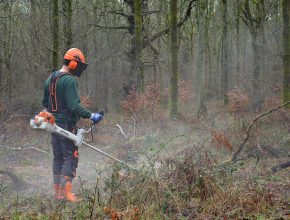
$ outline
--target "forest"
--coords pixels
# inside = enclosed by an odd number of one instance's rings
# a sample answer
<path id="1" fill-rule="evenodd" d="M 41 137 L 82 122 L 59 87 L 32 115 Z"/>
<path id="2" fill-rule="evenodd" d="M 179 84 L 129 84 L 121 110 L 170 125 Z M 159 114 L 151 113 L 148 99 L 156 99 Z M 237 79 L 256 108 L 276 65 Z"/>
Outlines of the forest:
<path id="1" fill-rule="evenodd" d="M 290 0 L 48 0 L 0 0 L 0 219 L 126 219 L 130 220 L 153 219 L 290 219 L 290 18 Z M 56 200 L 53 195 L 53 151 L 50 132 L 33 129 L 29 123 L 34 116 L 45 108 L 42 104 L 46 79 L 54 72 L 62 68 L 65 53 L 71 48 L 78 48 L 83 52 L 88 66 L 80 77 L 75 77 L 82 106 L 92 112 L 104 112 L 103 120 L 93 128 L 90 119 L 79 119 L 77 128 L 92 129 L 85 134 L 84 143 L 78 147 L 80 153 L 77 171 L 73 183 L 73 190 L 82 200 L 77 203 Z M 83 145 L 91 145 L 98 148 L 98 152 Z"/>

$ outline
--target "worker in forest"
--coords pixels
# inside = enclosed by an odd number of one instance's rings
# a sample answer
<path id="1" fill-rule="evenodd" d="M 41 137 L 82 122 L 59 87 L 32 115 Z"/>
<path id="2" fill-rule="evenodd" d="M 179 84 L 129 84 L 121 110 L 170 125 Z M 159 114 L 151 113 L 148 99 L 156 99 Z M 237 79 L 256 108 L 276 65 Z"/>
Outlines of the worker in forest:
<path id="1" fill-rule="evenodd" d="M 52 72 L 46 81 L 45 84 L 44 94 L 42 103 L 46 110 L 54 115 L 56 124 L 62 128 L 71 132 L 76 133 L 77 131 L 76 124 L 80 117 L 86 119 L 90 118 L 95 124 L 102 120 L 104 114 L 98 112 L 92 113 L 82 106 L 78 93 L 78 84 L 75 77 L 80 77 L 82 73 L 87 67 L 83 53 L 78 48 L 70 48 L 64 56 L 63 65 L 60 70 Z M 76 175 L 76 169 L 78 165 L 78 149 L 71 140 L 65 138 L 57 134 L 51 133 L 52 140 L 53 154 L 53 173 L 55 197 L 58 201 L 64 199 L 73 202 L 78 202 L 81 200 L 72 193 L 72 181 Z"/>

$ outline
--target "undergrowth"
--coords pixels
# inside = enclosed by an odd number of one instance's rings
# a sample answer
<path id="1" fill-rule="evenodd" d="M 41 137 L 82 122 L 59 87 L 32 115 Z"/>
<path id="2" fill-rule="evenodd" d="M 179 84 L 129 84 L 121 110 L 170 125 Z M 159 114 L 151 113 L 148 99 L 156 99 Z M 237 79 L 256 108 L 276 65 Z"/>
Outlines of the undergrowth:
<path id="1" fill-rule="evenodd" d="M 283 219 L 289 219 L 289 187 L 290 183 L 289 168 L 274 174 L 269 169 L 273 164 L 277 164 L 280 156 L 284 161 L 290 148 L 287 137 L 289 114 L 287 110 L 280 111 L 260 121 L 254 128 L 244 154 L 243 160 L 234 163 L 223 159 L 229 157 L 241 139 L 247 125 L 255 115 L 248 113 L 248 95 L 236 89 L 228 93 L 230 106 L 222 109 L 218 123 L 212 123 L 217 117 L 210 122 L 194 120 L 185 116 L 183 121 L 178 120 L 167 120 L 162 109 L 158 85 L 151 84 L 146 87 L 143 95 L 133 90 L 123 103 L 123 109 L 127 115 L 123 116 L 116 114 L 110 116 L 108 120 L 104 122 L 101 132 L 108 132 L 117 139 L 118 147 L 122 145 L 132 146 L 132 150 L 140 150 L 136 153 L 140 158 L 136 159 L 134 166 L 139 168 L 140 172 L 133 172 L 116 164 L 108 169 L 96 168 L 94 173 L 90 173 L 98 178 L 88 187 L 81 179 L 78 195 L 84 200 L 78 204 L 72 204 L 61 201 L 56 201 L 48 195 L 37 193 L 21 195 L 21 191 L 9 197 L 7 185 L 0 179 L 0 196 L 4 199 L 0 203 L 0 219 L 128 219 L 132 220 L 147 219 Z M 190 100 L 188 90 L 181 92 L 180 102 L 185 106 Z M 118 122 L 123 130 L 123 135 L 117 128 L 111 129 Z M 83 102 L 90 104 L 90 100 L 84 97 Z M 275 101 L 271 100 L 264 105 L 271 105 Z M 272 151 L 286 152 L 275 155 Z M 243 125 L 236 124 L 243 119 Z M 266 156 L 266 149 L 272 154 Z M 5 108 L 2 113 L 7 118 Z M 5 128 L 12 130 L 7 123 Z M 160 127 L 155 125 L 161 120 Z M 187 131 L 187 135 L 178 131 Z M 140 149 L 133 148 L 140 144 Z M 141 107 L 147 105 L 146 111 Z M 273 147 L 275 143 L 282 146 Z M 180 122 L 182 129 L 178 128 Z"/>
<path id="2" fill-rule="evenodd" d="M 175 156 L 151 160 L 149 164 L 138 172 L 131 172 L 115 165 L 112 171 L 97 171 L 99 177 L 92 187 L 86 188 L 81 186 L 79 194 L 84 200 L 79 204 L 73 204 L 61 202 L 56 202 L 52 199 L 38 195 L 26 198 L 15 197 L 13 201 L 2 208 L 0 219 L 104 219 L 108 217 L 113 220 L 122 219 L 130 219 L 134 220 L 143 219 L 286 219 L 289 214 L 287 199 L 285 195 L 290 180 L 288 175 L 283 176 L 283 173 L 271 177 L 267 171 L 261 167 L 250 168 L 249 164 L 226 161 L 222 163 L 217 163 L 208 152 L 201 150 L 196 146 L 179 151 Z M 104 176 L 103 172 L 107 172 Z"/>

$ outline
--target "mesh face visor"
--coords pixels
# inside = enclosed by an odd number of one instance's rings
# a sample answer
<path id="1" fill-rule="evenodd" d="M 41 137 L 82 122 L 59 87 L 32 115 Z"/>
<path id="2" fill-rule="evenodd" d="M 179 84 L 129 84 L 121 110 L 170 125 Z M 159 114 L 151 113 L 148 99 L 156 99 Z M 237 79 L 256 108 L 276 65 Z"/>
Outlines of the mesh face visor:
<path id="1" fill-rule="evenodd" d="M 80 62 L 79 61 L 77 67 L 75 71 L 75 75 L 78 77 L 80 77 L 83 71 L 85 71 L 88 65 L 88 64 Z"/>

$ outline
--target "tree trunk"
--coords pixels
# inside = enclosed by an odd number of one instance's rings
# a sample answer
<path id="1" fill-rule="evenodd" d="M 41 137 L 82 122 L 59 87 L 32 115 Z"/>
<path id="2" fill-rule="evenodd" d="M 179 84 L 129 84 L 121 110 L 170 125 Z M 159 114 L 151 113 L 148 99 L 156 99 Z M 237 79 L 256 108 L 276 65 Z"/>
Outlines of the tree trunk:
<path id="1" fill-rule="evenodd" d="M 177 0 L 171 0 L 170 3 L 170 18 L 171 38 L 171 70 L 170 91 L 170 116 L 171 118 L 176 117 L 176 116 L 178 112 L 178 52 L 177 31 Z"/>
<path id="2" fill-rule="evenodd" d="M 236 8 L 235 20 L 236 28 L 236 48 L 237 52 L 236 65 L 236 79 L 239 79 L 240 77 L 240 68 L 241 64 L 240 57 L 241 53 L 240 38 L 240 11 L 241 9 L 239 3 L 237 3 Z"/>
<path id="3" fill-rule="evenodd" d="M 247 19 L 246 23 L 250 31 L 251 36 L 252 40 L 253 60 L 253 66 L 252 87 L 252 93 L 251 95 L 253 99 L 252 102 L 252 109 L 255 111 L 261 111 L 262 103 L 262 99 L 260 85 L 261 60 L 261 47 L 259 44 L 258 34 L 261 29 L 261 27 L 263 24 L 263 19 L 259 17 L 263 11 L 261 11 L 261 7 L 257 4 L 262 2 L 258 2 L 256 5 L 256 14 L 257 15 L 253 16 L 250 9 L 250 1 L 246 0 L 244 4 L 245 9 L 244 10 L 244 14 L 246 14 L 246 16 L 244 20 Z"/>
<path id="4" fill-rule="evenodd" d="M 74 0 L 62 0 L 62 4 L 63 18 L 63 31 L 65 43 L 65 51 L 66 51 L 72 47 L 73 36 L 72 33 L 72 1 Z"/>
<path id="5" fill-rule="evenodd" d="M 107 64 L 105 67 L 105 70 L 100 74 L 102 74 L 101 79 L 102 77 L 102 102 L 101 107 L 103 111 L 108 112 L 109 96 L 109 73 L 115 72 L 116 65 L 115 58 L 113 58 L 110 63 L 111 63 L 110 68 Z M 114 48 L 114 39 L 109 30 L 106 30 L 105 33 L 106 37 L 108 40 L 106 43 L 107 46 L 106 47 L 110 48 Z M 113 26 L 115 25 L 115 15 L 114 17 L 110 17 L 107 22 Z M 111 5 L 112 9 L 115 9 L 115 1 L 112 6 Z M 109 7 L 107 6 L 105 6 L 105 9 Z"/>
<path id="6" fill-rule="evenodd" d="M 283 103 L 284 103 L 290 100 L 290 18 L 289 14 L 290 10 L 290 1 L 288 0 L 283 0 L 283 5 L 282 3 L 283 11 L 283 45 L 284 49 L 283 60 L 283 66 L 284 70 L 283 75 Z M 290 107 L 288 104 L 288 108 Z"/>
<path id="7" fill-rule="evenodd" d="M 144 70 L 142 54 L 143 46 L 143 39 L 142 30 L 143 26 L 142 15 L 142 0 L 135 0 L 134 5 L 135 15 L 134 13 L 135 27 L 134 31 L 135 43 L 135 53 L 136 55 L 134 63 L 135 67 L 134 69 L 137 71 L 137 88 L 139 91 L 143 91 L 144 89 Z"/>
<path id="8" fill-rule="evenodd" d="M 52 71 L 57 70 L 58 66 L 59 52 L 59 40 L 58 36 L 59 32 L 59 11 L 58 0 L 53 0 L 52 3 L 52 18 L 53 22 L 52 27 L 52 64 Z"/>
<path id="9" fill-rule="evenodd" d="M 7 1 L 4 5 L 4 10 L 8 17 L 7 22 L 4 22 L 4 32 L 6 36 L 5 35 L 4 46 L 4 65 L 5 69 L 4 70 L 6 74 L 6 78 L 5 91 L 6 97 L 10 100 L 12 96 L 12 85 L 13 81 L 12 78 L 11 61 L 13 45 L 14 41 L 12 40 L 13 36 L 13 19 L 12 12 L 13 2 L 11 2 Z"/>
<path id="10" fill-rule="evenodd" d="M 258 44 L 258 37 L 257 30 L 252 30 L 254 31 L 251 31 L 252 40 L 253 58 L 254 68 L 253 72 L 252 87 L 252 92 L 253 102 L 252 104 L 253 110 L 257 111 L 261 111 L 262 104 L 262 100 L 260 86 L 260 69 L 261 61 L 260 48 Z"/>
<path id="11" fill-rule="evenodd" d="M 206 21 L 205 28 L 205 41 L 206 63 L 207 70 L 206 75 L 205 86 L 207 93 L 206 95 L 212 97 L 213 97 L 214 91 L 213 93 L 214 89 L 213 88 L 215 84 L 215 78 L 213 75 L 212 63 L 211 44 L 211 30 L 210 32 L 211 24 L 211 17 L 213 13 L 213 2 L 209 0 L 207 0 L 207 6 L 208 4 L 207 11 Z"/>
<path id="12" fill-rule="evenodd" d="M 222 24 L 223 22 L 222 29 L 222 86 L 223 94 L 224 104 L 227 104 L 228 103 L 228 99 L 227 95 L 228 91 L 228 50 L 228 26 L 227 21 L 228 13 L 227 0 L 222 0 L 222 6 L 223 10 L 222 17 Z"/>
<path id="13" fill-rule="evenodd" d="M 205 103 L 205 75 L 204 54 L 204 44 L 205 46 L 204 37 L 204 27 L 202 21 L 203 23 L 203 17 L 204 17 L 200 3 L 198 3 L 197 14 L 197 22 L 198 42 L 198 48 L 197 77 L 197 98 L 198 96 L 197 105 L 197 117 L 199 118 L 203 116 L 206 116 L 207 112 L 206 106 Z"/>
<path id="14" fill-rule="evenodd" d="M 35 0 L 30 0 L 31 8 L 31 17 L 30 15 L 31 23 L 31 32 L 30 36 L 31 48 L 33 60 L 31 67 L 32 74 L 28 74 L 28 80 L 29 82 L 33 82 L 34 87 L 29 86 L 29 89 L 34 89 L 33 93 L 34 92 L 38 92 L 37 91 L 39 87 L 39 83 L 38 83 L 40 78 L 37 69 L 36 63 L 38 51 L 37 50 L 37 37 L 38 39 L 37 32 L 37 27 L 36 23 L 37 19 L 36 16 L 37 12 L 36 8 L 36 4 Z"/>

